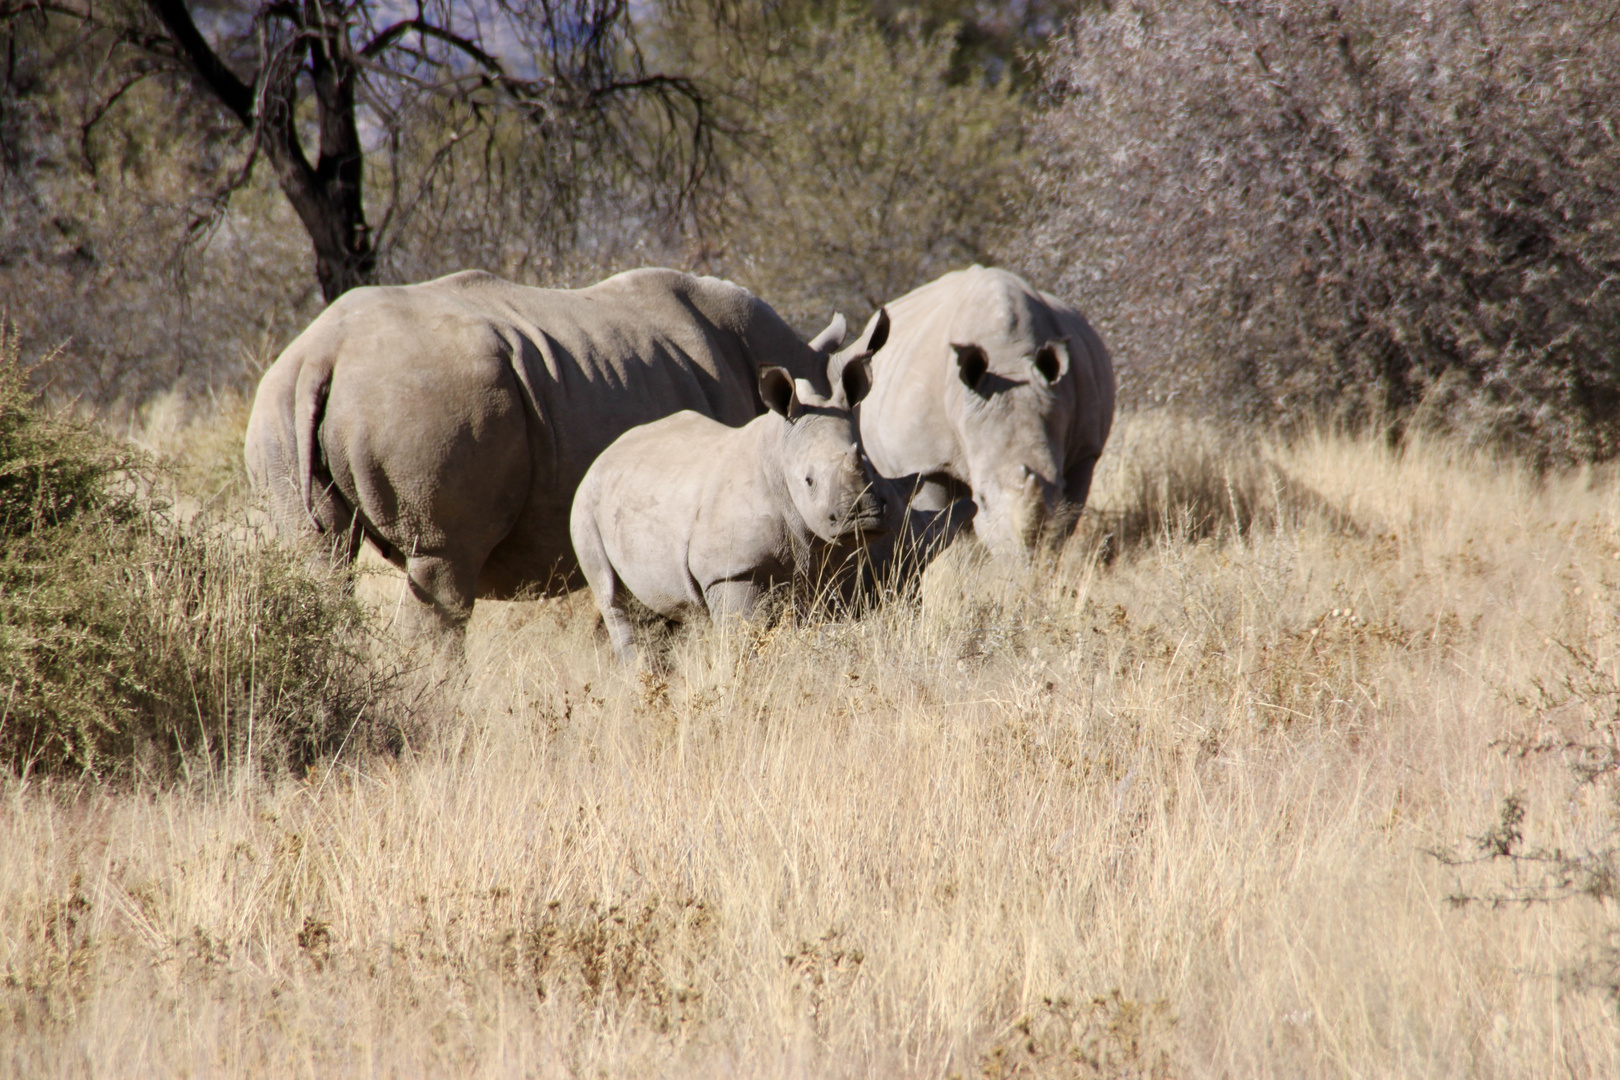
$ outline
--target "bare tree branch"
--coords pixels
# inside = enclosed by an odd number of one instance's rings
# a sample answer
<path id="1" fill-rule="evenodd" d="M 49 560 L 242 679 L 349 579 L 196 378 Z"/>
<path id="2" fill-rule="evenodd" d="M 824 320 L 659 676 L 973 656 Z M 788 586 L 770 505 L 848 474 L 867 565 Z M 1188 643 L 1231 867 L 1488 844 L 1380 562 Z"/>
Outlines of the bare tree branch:
<path id="1" fill-rule="evenodd" d="M 702 84 L 683 73 L 650 71 L 636 40 L 628 0 L 497 0 L 489 8 L 468 9 L 443 0 L 423 0 L 406 16 L 376 0 L 286 0 L 254 6 L 210 42 L 185 0 L 144 0 L 134 13 L 67 0 L 0 0 L 0 19 L 36 16 L 78 25 L 107 43 L 104 67 L 119 83 L 87 119 L 80 139 L 88 166 L 90 132 L 116 102 L 153 72 L 182 72 L 253 138 L 246 165 L 266 161 L 310 237 L 323 292 L 329 300 L 348 288 L 375 280 L 388 231 L 427 224 L 416 208 L 430 204 L 440 183 L 460 183 L 454 162 L 471 152 L 484 155 L 480 191 L 542 213 L 552 228 L 578 221 L 582 205 L 601 195 L 632 197 L 654 215 L 679 214 L 720 169 L 714 138 L 728 134 Z M 385 132 L 387 178 L 376 231 L 367 224 L 365 131 Z M 514 39 L 531 52 L 523 61 L 502 54 Z M 239 185 L 232 182 L 204 200 L 215 208 Z M 471 144 L 456 133 L 474 127 L 485 131 L 483 143 Z M 398 136 L 408 126 L 428 140 L 423 146 Z M 530 126 L 527 136 L 505 127 L 509 118 Z"/>
<path id="2" fill-rule="evenodd" d="M 168 29 L 174 41 L 194 71 L 210 88 L 222 103 L 246 126 L 253 126 L 254 89 L 241 80 L 222 62 L 197 29 L 185 4 L 176 0 L 147 0 L 147 5 Z"/>
<path id="3" fill-rule="evenodd" d="M 374 58 L 406 33 L 413 32 L 442 41 L 453 46 L 477 62 L 493 75 L 505 80 L 507 72 L 499 62 L 473 42 L 420 18 L 396 22 L 381 32 L 369 43 L 360 50 L 360 55 L 369 59 Z"/>

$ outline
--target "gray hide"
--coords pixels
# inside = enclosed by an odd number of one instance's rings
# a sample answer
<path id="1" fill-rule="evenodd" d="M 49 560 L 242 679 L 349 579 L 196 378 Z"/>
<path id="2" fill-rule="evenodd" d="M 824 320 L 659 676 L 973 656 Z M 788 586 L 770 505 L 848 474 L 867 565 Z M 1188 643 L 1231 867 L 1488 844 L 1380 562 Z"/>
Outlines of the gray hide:
<path id="1" fill-rule="evenodd" d="M 885 306 L 891 323 L 888 341 L 873 357 L 874 387 L 859 411 L 865 449 L 883 476 L 921 475 L 914 507 L 941 510 L 956 496 L 970 493 L 978 507 L 974 529 L 992 551 L 1031 552 L 1041 541 L 1062 539 L 1087 498 L 1094 466 L 1111 431 L 1115 385 L 1111 360 L 1100 339 L 1077 311 L 1009 272 L 977 266 L 945 275 Z"/>
<path id="2" fill-rule="evenodd" d="M 430 624 L 459 630 L 477 597 L 506 598 L 527 590 L 559 591 L 579 581 L 568 532 L 568 512 L 578 483 L 601 450 L 630 428 L 685 409 L 727 424 L 743 424 L 763 411 L 756 384 L 761 364 L 778 365 L 826 392 L 827 355 L 845 334 L 841 316 L 808 347 L 767 304 L 729 282 L 656 268 L 625 272 L 586 289 L 556 290 L 519 286 L 482 272 L 465 272 L 413 286 L 357 288 L 336 300 L 281 355 L 258 386 L 245 446 L 250 479 L 268 495 L 277 529 L 324 538 L 338 558 L 353 559 L 363 536 L 404 570 Z"/>
<path id="3" fill-rule="evenodd" d="M 902 509 L 892 487 L 880 485 L 859 448 L 859 432 L 850 408 L 870 386 L 865 356 L 842 365 L 832 395 L 823 396 L 777 367 L 762 370 L 759 389 L 770 411 L 742 427 L 730 427 L 694 412 L 682 412 L 624 434 L 596 460 L 581 483 L 572 508 L 572 534 L 579 560 L 620 658 L 631 663 L 634 653 L 625 602 L 627 592 L 652 611 L 678 620 L 705 611 L 714 618 L 751 616 L 763 595 L 774 585 L 793 581 L 816 568 L 826 550 L 889 531 Z"/>

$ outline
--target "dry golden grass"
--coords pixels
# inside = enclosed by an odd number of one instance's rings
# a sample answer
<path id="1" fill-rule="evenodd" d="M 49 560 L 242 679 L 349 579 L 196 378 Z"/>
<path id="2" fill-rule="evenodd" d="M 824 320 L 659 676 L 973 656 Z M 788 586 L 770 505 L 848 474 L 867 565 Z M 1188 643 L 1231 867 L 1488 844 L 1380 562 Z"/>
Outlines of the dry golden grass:
<path id="1" fill-rule="evenodd" d="M 1054 573 L 1021 574 L 982 564 L 961 544 L 930 570 L 919 604 L 890 606 L 856 622 L 810 623 L 730 636 L 698 628 L 675 641 L 663 676 L 618 670 L 585 593 L 550 603 L 479 605 L 464 672 L 446 686 L 437 735 L 400 758 L 341 763 L 301 781 L 137 792 L 8 784 L 0 799 L 0 1074 L 19 1075 L 925 1076 L 1620 1076 L 1620 1022 L 1593 973 L 1616 911 L 1587 897 L 1531 906 L 1452 905 L 1451 893 L 1494 894 L 1529 872 L 1501 861 L 1447 868 L 1428 849 L 1471 851 L 1509 792 L 1524 796 L 1526 838 L 1578 853 L 1613 835 L 1616 801 L 1605 784 L 1578 786 L 1557 754 L 1504 755 L 1492 742 L 1596 723 L 1596 699 L 1534 708 L 1536 682 L 1555 688 L 1581 656 L 1612 678 L 1619 644 L 1620 486 L 1611 472 L 1544 477 L 1420 444 L 1397 456 L 1373 441 L 1331 437 L 1262 452 L 1159 416 L 1122 422 L 1088 517 Z"/>

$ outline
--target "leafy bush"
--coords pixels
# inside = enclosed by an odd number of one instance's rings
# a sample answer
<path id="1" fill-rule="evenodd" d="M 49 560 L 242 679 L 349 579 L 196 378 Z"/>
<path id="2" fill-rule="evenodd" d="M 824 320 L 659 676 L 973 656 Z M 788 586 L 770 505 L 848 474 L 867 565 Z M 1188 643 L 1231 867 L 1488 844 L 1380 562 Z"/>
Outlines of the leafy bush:
<path id="1" fill-rule="evenodd" d="M 1139 0 L 1078 21 L 1052 65 L 1054 102 L 1043 122 L 1042 198 L 1032 221 L 1039 274 L 1085 302 L 1118 354 L 1126 400 L 1188 402 L 1238 415 L 1291 419 L 1319 416 L 1448 427 L 1479 441 L 1517 446 L 1545 459 L 1606 459 L 1620 453 L 1620 292 L 1613 287 L 1620 258 L 1620 160 L 1610 106 L 1620 92 L 1620 23 L 1580 2 L 1371 0 L 1305 5 L 1269 0 Z"/>
<path id="2" fill-rule="evenodd" d="M 758 103 L 753 122 L 763 134 L 763 144 L 732 162 L 726 228 L 714 237 L 713 268 L 764 296 L 802 331 L 819 330 L 833 309 L 860 320 L 883 303 L 948 271 L 991 256 L 1026 191 L 1023 104 L 1009 88 L 973 80 L 953 85 L 954 27 L 929 35 L 915 21 L 902 21 L 887 33 L 867 16 L 837 11 L 756 43 L 745 58 L 762 57 L 756 68 L 732 73 L 736 93 Z"/>
<path id="3" fill-rule="evenodd" d="M 371 661 L 364 610 L 340 588 L 306 575 L 294 555 L 237 535 L 228 522 L 199 515 L 182 522 L 154 499 L 150 471 L 86 427 L 35 408 L 13 332 L 0 327 L 0 767 L 18 773 L 36 771 L 163 779 L 243 763 L 270 769 L 298 768 L 331 751 L 388 737 L 390 673 Z"/>

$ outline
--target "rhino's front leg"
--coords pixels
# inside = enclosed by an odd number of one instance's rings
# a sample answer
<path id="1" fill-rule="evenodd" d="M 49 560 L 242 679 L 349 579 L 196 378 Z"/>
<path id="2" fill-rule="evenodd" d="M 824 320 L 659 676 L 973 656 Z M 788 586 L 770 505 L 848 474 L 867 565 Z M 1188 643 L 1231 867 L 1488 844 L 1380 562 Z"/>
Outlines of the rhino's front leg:
<path id="1" fill-rule="evenodd" d="M 764 591 L 752 579 L 718 581 L 710 584 L 704 588 L 704 599 L 711 618 L 717 624 L 724 624 L 734 619 L 751 620 Z"/>
<path id="2" fill-rule="evenodd" d="M 954 500 L 945 510 L 929 514 L 913 514 L 907 518 L 907 540 L 910 551 L 918 561 L 918 569 L 923 568 L 972 523 L 977 513 L 977 506 L 968 496 Z"/>
<path id="3" fill-rule="evenodd" d="M 909 483 L 910 496 L 906 505 L 913 511 L 938 512 L 948 509 L 954 501 L 970 494 L 968 486 L 944 472 L 907 476 L 894 482 L 903 489 Z"/>
<path id="4" fill-rule="evenodd" d="M 1066 506 L 1064 535 L 1073 530 L 1075 524 L 1087 501 L 1098 457 L 1093 456 L 1082 459 L 1064 473 L 1064 499 Z"/>

